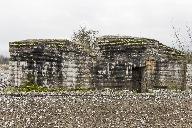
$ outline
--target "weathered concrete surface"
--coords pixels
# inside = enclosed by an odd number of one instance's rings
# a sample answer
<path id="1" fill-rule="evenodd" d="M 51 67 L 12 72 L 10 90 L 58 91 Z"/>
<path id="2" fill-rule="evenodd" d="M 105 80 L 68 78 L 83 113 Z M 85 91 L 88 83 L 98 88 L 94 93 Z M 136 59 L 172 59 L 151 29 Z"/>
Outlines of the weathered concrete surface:
<path id="1" fill-rule="evenodd" d="M 10 44 L 10 63 L 9 61 L 10 69 L 10 84 L 13 86 L 20 86 L 28 80 L 32 81 L 38 84 L 38 85 L 49 86 L 49 87 L 54 86 L 77 87 L 82 85 L 87 86 L 92 85 L 92 76 L 91 69 L 93 62 L 92 57 L 83 49 L 81 45 L 67 40 L 59 39 L 34 39 L 32 40 L 27 40 L 12 42 Z"/>
<path id="2" fill-rule="evenodd" d="M 41 96 L 34 95 L 22 96 L 0 95 L 0 128 L 25 128 L 23 127 L 31 128 L 51 128 L 56 127 L 63 128 L 74 128 L 78 127 L 85 128 L 106 127 L 104 128 L 113 127 L 118 127 L 122 128 L 127 127 L 192 127 L 192 94 L 190 93 L 174 94 L 176 93 L 166 93 L 146 94 L 148 95 L 140 94 L 127 94 L 125 93 L 120 96 L 118 94 L 100 95 L 102 94 L 80 95 L 54 95 L 50 96 L 40 95 Z"/>

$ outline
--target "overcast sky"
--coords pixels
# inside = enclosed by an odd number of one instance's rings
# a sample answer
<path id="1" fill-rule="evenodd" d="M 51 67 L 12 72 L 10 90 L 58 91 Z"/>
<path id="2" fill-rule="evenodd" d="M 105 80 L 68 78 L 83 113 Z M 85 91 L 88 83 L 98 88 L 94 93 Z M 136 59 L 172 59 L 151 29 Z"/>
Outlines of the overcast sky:
<path id="1" fill-rule="evenodd" d="M 173 35 L 172 24 L 178 28 L 182 28 L 186 25 L 192 26 L 192 0 L 0 0 L 0 54 L 4 54 L 8 55 L 8 49 L 9 47 L 8 42 L 13 41 L 26 39 L 39 38 L 66 38 L 70 39 L 73 32 L 78 29 L 80 25 L 85 25 L 89 28 L 97 30 L 100 32 L 100 35 L 111 35 L 116 34 L 132 36 L 152 38 L 156 39 L 168 45 L 171 45 L 173 40 Z"/>

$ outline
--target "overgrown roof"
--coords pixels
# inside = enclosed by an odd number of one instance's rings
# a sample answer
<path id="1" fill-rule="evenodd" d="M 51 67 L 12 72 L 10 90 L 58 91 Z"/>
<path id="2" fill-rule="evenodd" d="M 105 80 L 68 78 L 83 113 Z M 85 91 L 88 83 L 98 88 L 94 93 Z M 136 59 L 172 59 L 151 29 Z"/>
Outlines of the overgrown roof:
<path id="1" fill-rule="evenodd" d="M 28 46 L 32 45 L 43 44 L 55 44 L 60 45 L 58 44 L 63 45 L 68 45 L 66 44 L 71 43 L 69 40 L 65 39 L 26 39 L 28 40 L 24 40 L 18 41 L 10 42 L 10 45 L 18 46 L 17 45 L 25 46 L 29 45 Z"/>
<path id="2" fill-rule="evenodd" d="M 169 47 L 158 41 L 154 39 L 144 38 L 128 36 L 116 36 L 108 35 L 106 36 L 102 36 L 98 38 L 98 44 L 101 46 L 118 46 L 122 45 L 128 47 L 140 47 L 153 48 L 158 49 L 159 53 L 163 54 L 170 58 L 178 59 L 178 58 L 182 59 L 185 55 L 185 53 L 177 49 Z"/>
<path id="3" fill-rule="evenodd" d="M 66 39 L 28 39 L 24 40 L 11 42 L 9 43 L 10 47 L 10 52 L 13 50 L 11 50 L 13 47 L 16 48 L 31 47 L 39 45 L 43 45 L 48 46 L 52 48 L 58 48 L 65 49 L 67 51 L 81 52 L 90 55 L 90 51 L 83 46 L 83 45 L 76 42 L 73 42 Z"/>
<path id="4" fill-rule="evenodd" d="M 185 56 L 184 52 L 178 50 L 167 46 L 154 39 L 142 38 L 138 37 L 126 36 L 116 36 L 109 35 L 105 36 L 102 36 L 97 38 L 97 43 L 98 41 L 99 46 L 103 46 L 110 45 L 117 46 L 124 45 L 122 46 L 133 47 L 131 46 L 138 47 L 154 48 L 159 49 L 159 51 L 160 53 L 165 55 L 171 58 L 183 58 L 183 56 Z M 37 45 L 40 44 L 50 45 L 52 47 L 63 48 L 71 50 L 71 51 L 82 52 L 88 53 L 89 55 L 93 56 L 90 50 L 85 48 L 82 44 L 77 44 L 79 43 L 72 42 L 66 39 L 28 39 L 26 40 L 25 40 L 10 42 L 10 46 L 13 47 L 17 47 L 17 48 Z"/>
<path id="5" fill-rule="evenodd" d="M 98 41 L 99 45 L 116 45 L 118 44 L 123 45 L 121 44 L 126 45 L 152 45 L 158 42 L 158 41 L 153 39 L 143 38 L 128 36 L 114 36 L 108 35 L 106 36 L 102 36 L 98 38 Z"/>

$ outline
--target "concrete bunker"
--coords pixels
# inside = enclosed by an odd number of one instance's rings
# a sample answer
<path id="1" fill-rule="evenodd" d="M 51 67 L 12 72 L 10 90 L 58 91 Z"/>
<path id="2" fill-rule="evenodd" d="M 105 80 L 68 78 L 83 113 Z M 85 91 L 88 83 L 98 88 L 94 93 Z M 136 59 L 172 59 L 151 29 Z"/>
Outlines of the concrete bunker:
<path id="1" fill-rule="evenodd" d="M 20 86 L 25 78 L 26 79 L 29 74 L 33 76 L 34 82 L 43 86 L 60 86 L 74 88 L 80 86 L 84 86 L 92 88 L 117 88 L 133 90 L 139 92 L 145 92 L 150 89 L 161 88 L 168 88 L 171 86 L 176 86 L 183 89 L 187 88 L 187 84 L 190 84 L 188 77 L 190 74 L 188 70 L 190 66 L 184 63 L 185 54 L 177 50 L 164 45 L 158 41 L 153 39 L 124 36 L 102 36 L 97 39 L 100 49 L 101 57 L 97 60 L 79 44 L 67 40 L 49 39 L 43 39 L 27 40 L 12 42 L 10 44 L 10 66 L 11 72 L 10 76 L 11 82 L 10 84 L 14 86 Z"/>

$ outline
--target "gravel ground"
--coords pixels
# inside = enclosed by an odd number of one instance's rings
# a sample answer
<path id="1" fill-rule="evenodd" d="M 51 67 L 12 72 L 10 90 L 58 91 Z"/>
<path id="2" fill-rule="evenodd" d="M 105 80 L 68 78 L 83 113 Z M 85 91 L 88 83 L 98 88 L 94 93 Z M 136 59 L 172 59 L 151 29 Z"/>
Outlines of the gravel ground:
<path id="1" fill-rule="evenodd" d="M 105 93 L 105 95 L 101 93 L 73 94 L 36 94 L 20 95 L 16 95 L 0 94 L 0 128 L 51 128 L 55 127 L 62 128 L 106 128 L 112 127 L 116 128 L 133 127 L 176 127 L 180 128 L 187 127 L 192 127 L 192 93 L 186 92 L 182 93 L 162 92 L 146 94 L 122 93 Z"/>

